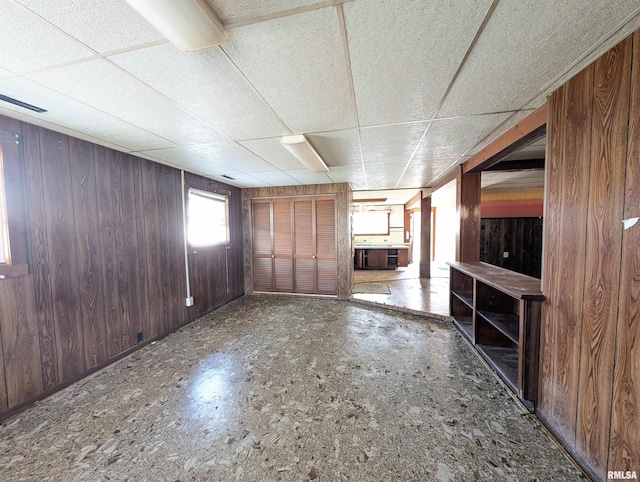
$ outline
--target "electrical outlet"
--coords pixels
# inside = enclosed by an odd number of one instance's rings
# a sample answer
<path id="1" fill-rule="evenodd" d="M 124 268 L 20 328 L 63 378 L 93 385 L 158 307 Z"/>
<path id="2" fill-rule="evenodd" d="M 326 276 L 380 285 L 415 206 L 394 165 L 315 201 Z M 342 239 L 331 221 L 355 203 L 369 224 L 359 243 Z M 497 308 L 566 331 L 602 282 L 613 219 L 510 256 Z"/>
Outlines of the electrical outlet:
<path id="1" fill-rule="evenodd" d="M 509 252 L 503 252 L 503 258 L 509 258 Z"/>
<path id="2" fill-rule="evenodd" d="M 187 298 L 186 299 L 186 306 L 189 307 L 194 305 L 194 299 L 193 297 L 189 297 Z"/>

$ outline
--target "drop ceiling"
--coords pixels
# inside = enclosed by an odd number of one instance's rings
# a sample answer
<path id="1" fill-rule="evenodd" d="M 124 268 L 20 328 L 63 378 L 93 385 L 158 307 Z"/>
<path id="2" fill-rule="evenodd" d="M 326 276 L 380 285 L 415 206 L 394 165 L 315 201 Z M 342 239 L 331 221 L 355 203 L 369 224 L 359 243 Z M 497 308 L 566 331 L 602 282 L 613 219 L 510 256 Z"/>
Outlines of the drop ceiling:
<path id="1" fill-rule="evenodd" d="M 229 31 L 229 43 L 196 52 L 179 52 L 123 0 L 0 0 L 0 93 L 48 109 L 40 115 L 0 102 L 0 114 L 15 118 L 216 179 L 233 178 L 232 184 L 242 187 L 350 182 L 356 191 L 427 187 L 545 102 L 547 94 L 640 25 L 640 8 L 636 0 L 563 1 L 517 0 L 460 0 L 456 2 L 337 0 L 320 2 L 312 0 L 207 0 Z M 304 133 L 331 169 L 328 173 L 312 174 L 278 144 L 281 136 Z"/>

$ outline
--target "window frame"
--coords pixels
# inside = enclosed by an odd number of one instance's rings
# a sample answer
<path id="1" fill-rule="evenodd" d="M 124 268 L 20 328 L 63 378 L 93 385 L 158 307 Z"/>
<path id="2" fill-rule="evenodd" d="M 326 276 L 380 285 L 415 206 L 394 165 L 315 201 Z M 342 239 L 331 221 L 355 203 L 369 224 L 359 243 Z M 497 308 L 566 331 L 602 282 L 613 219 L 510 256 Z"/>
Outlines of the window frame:
<path id="1" fill-rule="evenodd" d="M 196 252 L 198 250 L 203 250 L 219 248 L 220 246 L 227 248 L 230 243 L 230 230 L 229 207 L 229 195 L 225 192 L 212 192 L 192 186 L 186 186 L 187 188 L 185 193 L 186 209 L 186 240 L 188 248 L 192 253 Z M 202 245 L 193 245 L 189 238 L 189 225 L 190 221 L 189 217 L 190 203 L 190 197 L 191 193 L 198 196 L 224 202 L 225 222 L 225 238 L 224 242 L 220 242 Z"/>
<path id="2" fill-rule="evenodd" d="M 20 134 L 0 130 L 0 207 L 2 214 L 0 221 L 0 228 L 3 232 L 1 249 L 3 249 L 5 256 L 4 262 L 0 263 L 0 276 L 7 277 L 26 276 L 29 272 L 28 266 L 26 230 L 27 222 L 25 206 L 25 186 L 24 167 L 21 137 Z"/>

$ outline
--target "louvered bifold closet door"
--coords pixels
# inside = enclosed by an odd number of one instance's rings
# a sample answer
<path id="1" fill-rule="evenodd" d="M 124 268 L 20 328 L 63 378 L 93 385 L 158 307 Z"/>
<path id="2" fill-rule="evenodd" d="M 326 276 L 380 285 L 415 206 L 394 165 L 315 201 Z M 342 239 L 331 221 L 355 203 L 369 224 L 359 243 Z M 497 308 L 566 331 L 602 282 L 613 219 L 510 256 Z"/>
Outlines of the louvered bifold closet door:
<path id="1" fill-rule="evenodd" d="M 302 198 L 300 199 L 294 199 L 294 248 L 295 292 L 300 293 L 316 293 L 316 282 L 314 241 L 313 202 L 310 198 Z"/>
<path id="2" fill-rule="evenodd" d="M 253 219 L 253 240 L 254 262 L 254 271 L 253 275 L 255 291 L 273 291 L 273 239 L 271 213 L 271 201 L 253 201 L 252 211 Z"/>
<path id="3" fill-rule="evenodd" d="M 315 204 L 316 255 L 317 265 L 316 269 L 317 275 L 317 293 L 333 295 L 337 294 L 337 250 L 336 227 L 336 203 L 335 199 L 316 199 Z"/>
<path id="4" fill-rule="evenodd" d="M 292 199 L 273 199 L 273 209 L 274 256 L 274 281 L 275 285 L 274 290 L 281 292 L 293 292 L 294 288 L 293 250 Z"/>

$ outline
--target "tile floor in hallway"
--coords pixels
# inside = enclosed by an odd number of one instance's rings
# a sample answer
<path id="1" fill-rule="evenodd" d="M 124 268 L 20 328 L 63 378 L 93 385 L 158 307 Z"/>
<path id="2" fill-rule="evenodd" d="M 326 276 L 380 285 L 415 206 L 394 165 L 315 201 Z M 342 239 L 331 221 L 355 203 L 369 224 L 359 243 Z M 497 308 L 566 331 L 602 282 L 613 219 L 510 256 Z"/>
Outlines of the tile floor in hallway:
<path id="1" fill-rule="evenodd" d="M 419 278 L 418 264 L 414 262 L 406 268 L 399 268 L 395 270 L 354 270 L 354 284 L 351 299 L 356 302 L 374 305 L 392 307 L 397 310 L 415 314 L 429 313 L 434 317 L 444 320 L 448 319 L 449 311 L 449 291 L 448 266 L 444 264 L 432 264 L 431 279 L 423 279 Z"/>
<path id="2" fill-rule="evenodd" d="M 234 302 L 5 421 L 0 426 L 0 481 L 138 481 L 145 480 L 250 481 L 305 480 L 328 481 L 455 481 L 462 480 L 539 481 L 580 480 L 580 475 L 528 414 L 523 413 L 450 325 L 424 318 L 332 300 L 282 296 L 250 296 Z"/>

